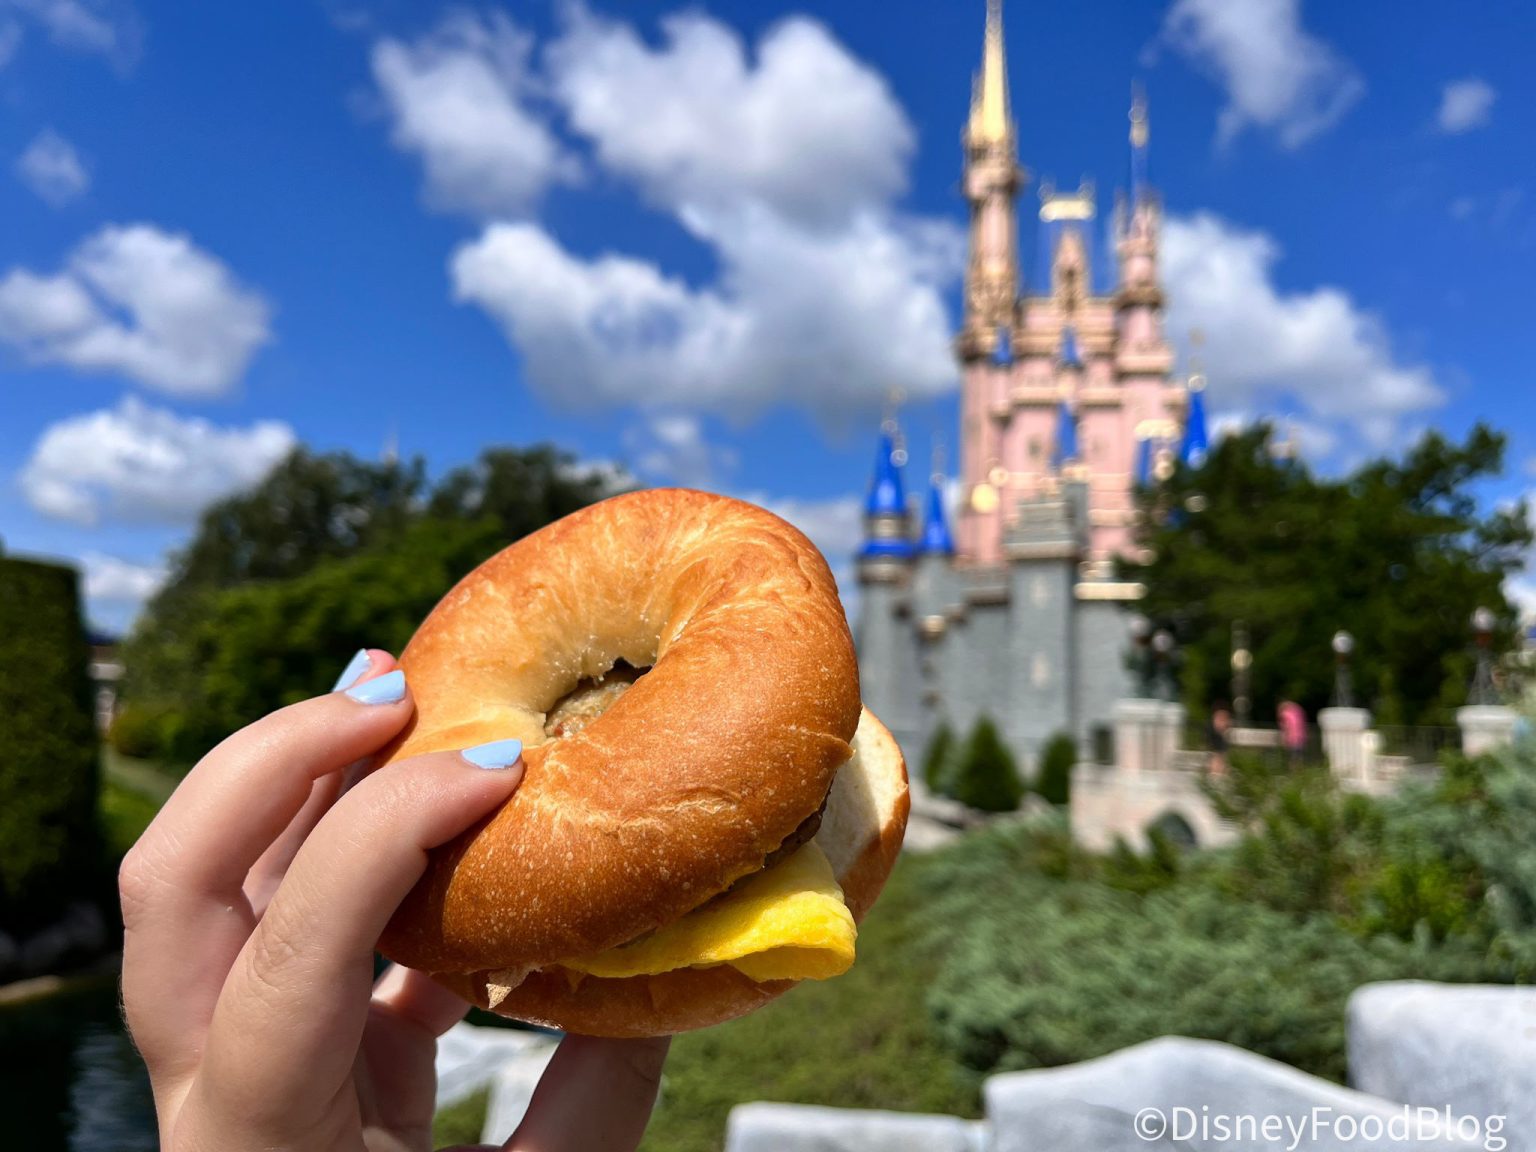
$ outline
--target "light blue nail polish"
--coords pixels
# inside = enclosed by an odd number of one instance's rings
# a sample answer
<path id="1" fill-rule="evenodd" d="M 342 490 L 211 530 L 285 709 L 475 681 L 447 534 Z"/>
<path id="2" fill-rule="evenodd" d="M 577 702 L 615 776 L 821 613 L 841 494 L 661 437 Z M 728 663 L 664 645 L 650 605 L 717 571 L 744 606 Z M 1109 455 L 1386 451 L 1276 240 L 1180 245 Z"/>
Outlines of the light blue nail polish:
<path id="1" fill-rule="evenodd" d="M 406 686 L 404 672 L 397 669 L 385 675 L 365 682 L 347 690 L 345 694 L 351 698 L 362 703 L 372 705 L 397 703 L 404 698 Z"/>
<path id="2" fill-rule="evenodd" d="M 515 739 L 503 739 L 462 750 L 461 755 L 474 766 L 485 769 L 499 770 L 506 769 L 518 761 L 521 756 L 523 748 L 522 741 Z"/>
<path id="3" fill-rule="evenodd" d="M 371 660 L 366 649 L 360 649 L 349 662 L 336 681 L 333 686 L 332 691 L 339 691 L 352 687 L 371 668 Z"/>

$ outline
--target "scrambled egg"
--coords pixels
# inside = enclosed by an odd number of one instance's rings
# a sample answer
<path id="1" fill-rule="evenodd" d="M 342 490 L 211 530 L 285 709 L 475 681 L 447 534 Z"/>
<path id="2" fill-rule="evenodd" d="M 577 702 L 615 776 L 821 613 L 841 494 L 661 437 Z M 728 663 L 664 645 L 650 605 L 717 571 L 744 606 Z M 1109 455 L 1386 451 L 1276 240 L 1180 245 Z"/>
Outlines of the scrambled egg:
<path id="1" fill-rule="evenodd" d="M 561 961 L 561 967 L 588 976 L 619 978 L 661 973 L 681 968 L 730 964 L 755 981 L 825 979 L 841 974 L 853 964 L 856 927 L 825 854 L 811 841 L 778 864 L 745 880 L 732 891 L 642 939 L 598 954 Z"/>

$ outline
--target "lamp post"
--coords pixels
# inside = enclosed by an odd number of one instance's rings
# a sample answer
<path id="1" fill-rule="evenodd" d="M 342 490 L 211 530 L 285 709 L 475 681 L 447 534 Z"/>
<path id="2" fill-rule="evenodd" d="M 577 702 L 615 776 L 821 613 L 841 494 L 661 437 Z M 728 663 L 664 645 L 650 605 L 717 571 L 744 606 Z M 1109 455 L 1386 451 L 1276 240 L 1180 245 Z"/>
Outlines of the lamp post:
<path id="1" fill-rule="evenodd" d="M 1470 621 L 1476 645 L 1476 668 L 1467 704 L 1473 706 L 1494 705 L 1499 703 L 1498 692 L 1493 676 L 1491 654 L 1492 635 L 1497 623 L 1496 615 L 1486 607 L 1478 607 L 1472 614 Z"/>
<path id="2" fill-rule="evenodd" d="M 1332 638 L 1331 646 L 1336 658 L 1336 669 L 1333 706 L 1341 708 L 1353 708 L 1350 661 L 1355 645 L 1354 637 L 1347 631 L 1338 630 Z"/>
<path id="3" fill-rule="evenodd" d="M 1245 621 L 1237 620 L 1232 623 L 1231 636 L 1232 651 L 1231 660 L 1232 675 L 1231 684 L 1234 721 L 1239 726 L 1246 726 L 1249 721 L 1251 708 L 1250 673 L 1252 662 L 1248 630 Z"/>
<path id="4" fill-rule="evenodd" d="M 1174 639 L 1171 633 L 1165 629 L 1158 629 L 1151 638 L 1151 646 L 1155 668 L 1156 698 L 1166 702 L 1172 702 L 1176 697 L 1172 673 Z"/>
<path id="5" fill-rule="evenodd" d="M 1131 643 L 1129 661 L 1133 676 L 1137 698 L 1150 699 L 1154 697 L 1153 666 L 1150 645 L 1152 630 L 1151 623 L 1144 615 L 1134 614 L 1129 621 L 1128 632 Z"/>

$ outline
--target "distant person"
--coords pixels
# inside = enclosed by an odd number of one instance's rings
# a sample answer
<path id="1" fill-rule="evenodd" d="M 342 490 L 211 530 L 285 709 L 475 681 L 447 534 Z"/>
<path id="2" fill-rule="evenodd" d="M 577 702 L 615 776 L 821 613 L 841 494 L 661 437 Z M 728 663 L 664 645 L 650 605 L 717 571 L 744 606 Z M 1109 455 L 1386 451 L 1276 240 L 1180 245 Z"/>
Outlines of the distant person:
<path id="1" fill-rule="evenodd" d="M 1224 776 L 1227 771 L 1227 756 L 1233 717 L 1225 701 L 1217 701 L 1212 709 L 1207 727 L 1207 738 L 1209 750 L 1208 770 L 1212 776 Z"/>
<path id="2" fill-rule="evenodd" d="M 1307 720 L 1305 710 L 1288 695 L 1278 705 L 1277 716 L 1282 744 L 1288 765 L 1293 768 L 1299 765 L 1303 755 L 1307 733 Z"/>

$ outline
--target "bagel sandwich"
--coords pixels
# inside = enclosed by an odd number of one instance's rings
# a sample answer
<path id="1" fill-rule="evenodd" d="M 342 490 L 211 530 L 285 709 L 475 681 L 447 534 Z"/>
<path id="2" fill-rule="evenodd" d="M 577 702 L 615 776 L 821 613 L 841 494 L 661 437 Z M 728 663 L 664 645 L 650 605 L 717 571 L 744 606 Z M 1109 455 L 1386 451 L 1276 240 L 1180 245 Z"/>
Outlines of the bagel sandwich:
<path id="1" fill-rule="evenodd" d="M 425 873 L 385 930 L 379 950 L 494 1013 L 564 1030 L 602 1036 L 664 1035 L 715 1024 L 751 1011 L 805 980 L 843 973 L 854 960 L 857 923 L 874 903 L 898 854 L 909 808 L 905 764 L 893 737 L 862 705 L 852 639 L 831 573 L 817 548 L 789 523 L 752 504 L 688 489 L 655 489 L 621 495 L 585 508 L 509 546 L 464 578 L 428 616 L 399 658 L 416 701 L 416 714 L 387 760 L 514 737 L 524 742 L 524 780 L 506 806 L 432 855 Z"/>

